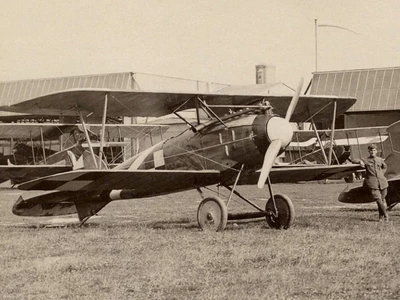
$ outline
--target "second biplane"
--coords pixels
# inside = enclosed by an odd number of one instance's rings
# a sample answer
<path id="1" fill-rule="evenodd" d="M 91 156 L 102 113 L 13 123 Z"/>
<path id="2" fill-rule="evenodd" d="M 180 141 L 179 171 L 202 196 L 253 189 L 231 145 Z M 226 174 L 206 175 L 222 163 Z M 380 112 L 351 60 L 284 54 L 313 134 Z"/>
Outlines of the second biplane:
<path id="1" fill-rule="evenodd" d="M 360 167 L 355 165 L 272 168 L 276 157 L 283 152 L 292 139 L 294 122 L 314 121 L 319 122 L 332 122 L 333 129 L 336 116 L 343 113 L 356 102 L 354 98 L 299 96 L 302 84 L 300 84 L 294 96 L 275 96 L 228 94 L 214 94 L 97 90 L 72 90 L 46 95 L 0 109 L 8 111 L 43 114 L 80 116 L 81 124 L 85 125 L 85 115 L 94 114 L 102 116 L 104 126 L 106 116 L 157 117 L 173 113 L 185 120 L 179 113 L 183 110 L 195 108 L 197 119 L 196 125 L 188 123 L 188 129 L 175 137 L 164 140 L 127 160 L 112 169 L 104 169 L 100 162 L 95 169 L 76 170 L 44 177 L 21 184 L 19 188 L 23 190 L 40 190 L 53 192 L 27 199 L 20 198 L 13 207 L 14 214 L 25 216 L 50 216 L 77 213 L 82 224 L 113 200 L 150 197 L 196 188 L 203 198 L 198 208 L 197 219 L 202 230 L 224 230 L 228 219 L 258 217 L 264 217 L 272 228 L 289 228 L 295 219 L 292 201 L 285 195 L 274 195 L 271 182 L 294 182 L 301 178 L 308 180 L 322 179 L 338 172 L 352 172 Z M 261 189 L 267 181 L 270 197 L 265 208 L 260 207 L 237 192 L 237 185 L 253 183 L 254 174 L 258 174 L 257 185 Z M 255 213 L 229 214 L 227 209 L 233 194 L 257 209 Z M 202 188 L 211 185 L 218 185 L 226 188 L 231 192 L 224 202 L 218 196 L 203 196 Z M 210 118 L 202 123 L 199 116 L 202 109 Z M 92 151 L 93 160 L 101 162 L 101 157 L 95 157 Z"/>
<path id="2" fill-rule="evenodd" d="M 396 205 L 400 203 L 400 121 L 398 121 L 388 126 L 386 130 L 389 135 L 390 147 L 390 153 L 385 157 L 383 152 L 381 156 L 385 158 L 385 162 L 388 167 L 384 176 L 387 178 L 389 186 L 387 191 L 386 202 L 388 210 L 393 209 Z M 375 201 L 370 194 L 369 189 L 363 185 L 354 188 L 346 187 L 345 190 L 340 193 L 338 200 L 343 203 L 355 204 L 370 203 Z M 383 150 L 382 143 L 381 145 L 380 145 Z"/>
<path id="3" fill-rule="evenodd" d="M 96 146 L 97 136 L 100 134 L 101 124 L 86 124 L 86 129 L 90 128 L 90 134 L 85 135 L 84 131 L 81 124 L 52 123 L 1 123 L 0 128 L 0 140 L 6 141 L 11 155 L 2 155 L 0 162 L 0 182 L 11 180 L 12 185 L 36 178 L 77 169 L 88 168 L 94 164 L 88 145 Z M 105 124 L 105 134 L 108 140 L 103 144 L 110 150 L 116 149 L 121 150 L 125 144 L 124 139 L 132 140 L 130 139 L 140 140 L 150 135 L 155 131 L 161 136 L 168 128 L 168 126 L 144 124 Z M 109 159 L 112 163 L 121 157 L 121 153 L 113 153 Z M 65 141 L 60 137 L 64 137 Z"/>

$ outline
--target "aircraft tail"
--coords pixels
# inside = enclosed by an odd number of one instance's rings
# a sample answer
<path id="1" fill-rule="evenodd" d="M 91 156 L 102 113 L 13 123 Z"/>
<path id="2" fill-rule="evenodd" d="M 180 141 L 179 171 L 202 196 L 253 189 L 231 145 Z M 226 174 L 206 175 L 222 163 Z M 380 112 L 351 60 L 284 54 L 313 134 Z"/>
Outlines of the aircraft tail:
<path id="1" fill-rule="evenodd" d="M 108 199 L 102 199 L 99 194 L 89 195 L 81 193 L 71 192 L 59 191 L 33 197 L 28 199 L 23 199 L 21 195 L 11 210 L 15 215 L 22 216 L 56 216 L 73 214 L 77 213 L 80 221 L 83 222 L 98 212 L 112 200 Z"/>
<path id="2" fill-rule="evenodd" d="M 392 152 L 386 157 L 385 162 L 387 164 L 388 168 L 385 174 L 385 177 L 389 180 L 393 179 L 400 176 L 400 153 L 396 152 Z"/>
<path id="3" fill-rule="evenodd" d="M 72 192 L 53 192 L 27 199 L 24 199 L 21 195 L 12 208 L 12 212 L 16 215 L 23 216 L 53 216 L 66 215 L 73 214 L 77 212 L 73 201 L 74 196 Z"/>
<path id="4" fill-rule="evenodd" d="M 85 150 L 80 143 L 76 143 L 76 144 L 70 147 L 56 153 L 46 158 L 47 159 L 42 161 L 38 164 L 57 165 L 63 164 L 68 165 L 72 165 L 75 170 L 74 163 L 75 165 L 78 158 L 83 154 Z"/>
<path id="5" fill-rule="evenodd" d="M 84 148 L 80 142 L 78 142 L 72 146 L 54 154 L 50 156 L 46 159 L 46 164 L 43 160 L 41 163 L 45 164 L 54 165 L 64 164 L 68 165 L 72 165 L 74 170 L 81 169 L 97 169 L 96 164 L 99 160 L 99 156 L 95 155 L 96 163 L 91 155 L 90 151 Z M 106 169 L 107 167 L 106 163 L 102 159 L 102 165 L 101 169 Z"/>
<path id="6" fill-rule="evenodd" d="M 77 161 L 75 167 L 74 165 L 74 169 L 98 169 L 97 165 L 99 161 L 99 156 L 95 155 L 94 154 L 94 159 L 93 157 L 89 150 L 85 150 L 82 154 Z M 101 169 L 107 169 L 107 165 L 105 161 L 101 159 Z M 94 160 L 95 158 L 96 162 Z"/>
<path id="7" fill-rule="evenodd" d="M 354 204 L 363 203 L 367 203 L 374 202 L 374 200 L 370 195 L 369 190 L 362 186 L 351 189 L 348 185 L 340 194 L 338 198 L 339 202 L 346 203 Z"/>

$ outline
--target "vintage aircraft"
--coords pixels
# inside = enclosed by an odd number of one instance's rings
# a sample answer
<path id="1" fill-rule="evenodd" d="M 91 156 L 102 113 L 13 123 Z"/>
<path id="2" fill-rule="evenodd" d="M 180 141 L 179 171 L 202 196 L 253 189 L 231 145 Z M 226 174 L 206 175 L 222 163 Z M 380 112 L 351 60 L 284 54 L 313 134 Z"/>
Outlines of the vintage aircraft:
<path id="1" fill-rule="evenodd" d="M 387 206 L 389 210 L 395 207 L 400 201 L 400 121 L 397 121 L 389 126 L 386 130 L 388 132 L 390 139 L 392 151 L 385 159 L 388 168 L 384 176 L 388 179 L 389 185 L 386 200 Z M 369 195 L 369 190 L 362 186 L 350 189 L 349 185 L 340 194 L 338 200 L 343 203 L 357 204 L 374 202 L 374 199 Z"/>
<path id="2" fill-rule="evenodd" d="M 0 166 L 0 183 L 9 180 L 14 184 L 49 175 L 74 170 L 92 164 L 92 157 L 89 153 L 88 140 L 94 147 L 101 128 L 101 124 L 87 124 L 86 127 L 90 129 L 90 133 L 86 138 L 81 124 L 43 123 L 1 123 L 0 130 L 0 140 L 11 140 L 19 142 L 7 145 L 13 154 L 3 156 Z M 169 127 L 161 125 L 137 124 L 127 125 L 123 124 L 105 124 L 105 134 L 107 137 L 106 147 L 124 146 L 127 143 L 118 141 L 125 138 L 130 139 L 142 139 L 153 131 L 162 135 Z M 60 143 L 60 136 L 66 137 L 64 142 Z M 35 145 L 39 142 L 40 146 Z"/>
<path id="3" fill-rule="evenodd" d="M 376 143 L 383 143 L 388 137 L 387 126 L 376 126 L 378 127 L 358 128 L 352 128 L 329 130 L 295 130 L 292 142 L 289 145 L 286 150 L 288 155 L 286 162 L 291 163 L 302 163 L 306 162 L 324 164 L 340 164 L 345 163 L 353 159 L 362 158 L 362 146 L 367 144 Z"/>
<path id="4" fill-rule="evenodd" d="M 13 207 L 14 214 L 25 216 L 50 216 L 77 213 L 81 224 L 85 222 L 110 202 L 116 200 L 148 197 L 192 189 L 197 189 L 203 199 L 198 207 L 197 220 L 202 230 L 224 230 L 228 219 L 236 219 L 256 217 L 265 217 L 272 228 L 289 228 L 294 220 L 293 204 L 286 195 L 273 195 L 271 182 L 297 181 L 299 177 L 309 180 L 324 178 L 338 172 L 354 172 L 360 165 L 272 168 L 276 158 L 290 142 L 293 134 L 292 122 L 331 122 L 333 129 L 336 116 L 343 113 L 356 102 L 355 98 L 300 96 L 302 81 L 294 96 L 273 96 L 228 94 L 152 92 L 137 91 L 89 90 L 69 90 L 39 97 L 13 105 L 1 107 L 1 110 L 39 114 L 80 116 L 81 124 L 85 125 L 85 115 L 94 114 L 102 116 L 104 127 L 106 115 L 123 116 L 157 117 L 173 113 L 180 117 L 179 111 L 196 108 L 197 124 L 188 123 L 188 129 L 176 136 L 162 141 L 127 160 L 112 169 L 104 169 L 99 162 L 96 169 L 76 170 L 40 178 L 19 185 L 20 190 L 40 190 L 53 192 L 27 199 L 20 198 Z M 261 189 L 267 181 L 270 197 L 265 208 L 261 208 L 237 192 L 237 184 L 248 184 L 247 175 L 261 168 L 256 183 Z M 233 215 L 228 213 L 227 208 L 233 194 L 253 206 L 258 212 Z M 201 187 L 216 185 L 227 188 L 230 192 L 226 203 L 216 196 L 204 196 Z M 208 121 L 201 122 L 199 116 L 200 109 L 209 116 Z"/>

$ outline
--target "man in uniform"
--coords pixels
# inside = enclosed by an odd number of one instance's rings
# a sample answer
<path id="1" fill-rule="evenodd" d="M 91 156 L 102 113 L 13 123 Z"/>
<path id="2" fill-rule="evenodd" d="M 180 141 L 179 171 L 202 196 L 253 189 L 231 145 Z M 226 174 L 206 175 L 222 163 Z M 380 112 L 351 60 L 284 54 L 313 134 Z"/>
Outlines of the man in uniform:
<path id="1" fill-rule="evenodd" d="M 377 156 L 377 146 L 374 144 L 370 144 L 372 145 L 368 146 L 369 157 L 363 159 L 360 163 L 362 167 L 365 167 L 366 171 L 365 179 L 364 184 L 370 191 L 371 196 L 376 202 L 378 206 L 379 216 L 379 221 L 388 221 L 388 216 L 386 211 L 386 207 L 385 198 L 387 194 L 388 182 L 384 175 L 387 169 L 387 166 L 383 159 Z"/>

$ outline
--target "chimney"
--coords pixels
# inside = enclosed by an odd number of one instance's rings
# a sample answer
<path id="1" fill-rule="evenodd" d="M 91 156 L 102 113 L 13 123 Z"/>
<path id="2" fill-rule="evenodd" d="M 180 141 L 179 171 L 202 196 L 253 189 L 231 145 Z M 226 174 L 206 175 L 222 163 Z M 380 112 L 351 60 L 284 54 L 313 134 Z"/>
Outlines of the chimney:
<path id="1" fill-rule="evenodd" d="M 267 86 L 271 86 L 275 84 L 276 82 L 276 66 L 274 65 L 273 65 L 260 64 L 256 65 L 256 84 L 266 84 Z"/>

